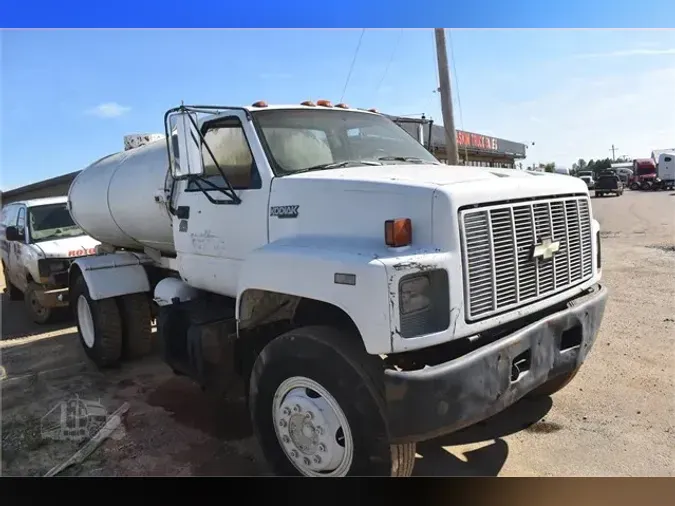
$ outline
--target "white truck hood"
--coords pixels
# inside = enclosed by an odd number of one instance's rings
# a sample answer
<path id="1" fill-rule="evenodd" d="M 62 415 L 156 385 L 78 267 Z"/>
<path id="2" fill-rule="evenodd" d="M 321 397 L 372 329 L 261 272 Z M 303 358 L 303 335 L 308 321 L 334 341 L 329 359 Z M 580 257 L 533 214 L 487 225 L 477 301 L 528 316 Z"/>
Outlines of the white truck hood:
<path id="1" fill-rule="evenodd" d="M 89 236 L 83 235 L 84 236 L 71 237 L 39 242 L 33 244 L 36 250 L 45 258 L 74 258 L 94 254 L 94 248 L 101 243 Z"/>
<path id="2" fill-rule="evenodd" d="M 513 198 L 537 196 L 548 194 L 573 193 L 588 193 L 587 185 L 580 179 L 561 174 L 525 171 L 512 169 L 488 168 L 440 165 L 423 165 L 407 164 L 403 165 L 364 166 L 309 172 L 287 176 L 281 179 L 300 180 L 337 181 L 359 183 L 396 185 L 435 188 L 453 186 L 449 188 L 443 188 L 442 191 L 466 198 L 471 198 L 471 193 L 475 198 L 491 200 L 495 197 L 502 198 L 503 194 Z M 497 188 L 491 183 L 498 183 Z"/>
<path id="3" fill-rule="evenodd" d="M 509 199 L 522 199 L 569 194 L 588 194 L 588 187 L 579 179 L 564 175 L 530 173 L 513 169 L 500 169 L 421 164 L 417 165 L 399 165 L 365 166 L 307 172 L 275 178 L 270 197 L 269 241 L 273 242 L 288 237 L 327 235 L 327 223 L 330 224 L 328 235 L 368 241 L 381 245 L 385 220 L 400 217 L 409 217 L 415 225 L 415 240 L 420 244 L 430 244 L 435 241 L 442 245 L 454 240 L 444 231 L 432 232 L 432 226 L 448 228 L 449 220 L 456 220 L 457 210 L 466 205 L 491 203 Z M 293 212 L 293 219 L 279 219 L 277 212 Z"/>

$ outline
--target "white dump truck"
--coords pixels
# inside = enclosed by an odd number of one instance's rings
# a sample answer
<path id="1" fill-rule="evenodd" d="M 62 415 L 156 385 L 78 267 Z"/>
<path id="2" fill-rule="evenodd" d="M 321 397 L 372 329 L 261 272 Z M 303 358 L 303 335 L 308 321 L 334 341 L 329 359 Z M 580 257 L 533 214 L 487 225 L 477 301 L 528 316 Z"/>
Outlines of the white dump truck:
<path id="1" fill-rule="evenodd" d="M 376 475 L 411 475 L 417 442 L 461 429 L 501 411 L 523 397 L 553 394 L 571 380 L 589 353 L 602 320 L 608 290 L 601 286 L 599 224 L 593 217 L 587 186 L 580 179 L 502 169 L 446 166 L 440 163 L 405 131 L 379 113 L 318 100 L 284 107 L 258 102 L 249 107 L 182 106 L 166 111 L 164 139 L 101 159 L 79 173 L 69 191 L 70 213 L 79 226 L 101 242 L 96 256 L 75 260 L 70 270 L 70 300 L 76 314 L 80 339 L 90 358 L 103 367 L 150 352 L 154 334 L 163 359 L 178 374 L 187 375 L 206 388 L 221 393 L 243 380 L 255 433 L 272 468 L 277 474 L 313 476 Z M 151 321 L 156 317 L 157 333 L 151 333 Z"/>

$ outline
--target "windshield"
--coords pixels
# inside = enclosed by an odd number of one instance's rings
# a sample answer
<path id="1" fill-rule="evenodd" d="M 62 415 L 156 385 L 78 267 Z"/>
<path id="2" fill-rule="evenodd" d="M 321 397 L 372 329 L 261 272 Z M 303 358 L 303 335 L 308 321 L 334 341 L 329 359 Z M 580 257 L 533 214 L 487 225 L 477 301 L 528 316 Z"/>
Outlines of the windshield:
<path id="1" fill-rule="evenodd" d="M 28 211 L 29 221 L 30 235 L 32 242 L 38 242 L 60 238 L 80 236 L 85 234 L 73 221 L 65 203 L 30 207 Z"/>
<path id="2" fill-rule="evenodd" d="M 350 165 L 362 165 L 366 171 L 368 166 L 387 164 L 413 164 L 417 163 L 436 164 L 441 163 L 409 134 L 390 120 L 380 115 L 336 110 L 284 110 L 257 111 L 253 113 L 258 131 L 265 144 L 277 176 L 305 171 L 335 168 Z"/>

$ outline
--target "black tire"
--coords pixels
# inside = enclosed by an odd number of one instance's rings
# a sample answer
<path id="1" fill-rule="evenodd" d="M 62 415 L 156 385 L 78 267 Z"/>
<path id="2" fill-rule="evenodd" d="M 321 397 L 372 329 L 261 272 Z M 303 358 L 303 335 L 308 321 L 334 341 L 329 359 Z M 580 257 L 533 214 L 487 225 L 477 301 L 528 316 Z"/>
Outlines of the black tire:
<path id="1" fill-rule="evenodd" d="M 121 357 L 123 337 L 121 316 L 118 308 L 117 301 L 113 298 L 95 301 L 91 299 L 87 285 L 83 277 L 78 277 L 71 291 L 72 301 L 77 324 L 79 340 L 87 356 L 100 368 L 114 367 L 118 365 Z M 84 339 L 78 306 L 81 297 L 85 299 L 91 314 L 93 325 L 93 343 L 90 347 Z"/>
<path id="2" fill-rule="evenodd" d="M 346 417 L 354 442 L 352 463 L 345 474 L 353 476 L 410 476 L 415 462 L 415 444 L 390 445 L 384 415 L 384 388 L 381 379 L 383 372 L 379 358 L 368 355 L 358 337 L 327 327 L 313 326 L 292 330 L 274 339 L 262 350 L 255 363 L 250 379 L 249 403 L 254 430 L 268 462 L 276 474 L 284 476 L 302 475 L 282 449 L 277 437 L 272 415 L 275 395 L 278 387 L 288 378 L 301 376 L 317 382 L 334 397 Z"/>
<path id="3" fill-rule="evenodd" d="M 36 294 L 40 287 L 33 282 L 29 282 L 24 295 L 24 301 L 26 309 L 32 321 L 38 324 L 46 324 L 53 318 L 53 310 L 50 308 L 44 307 L 39 301 Z"/>
<path id="4" fill-rule="evenodd" d="M 122 346 L 122 358 L 132 360 L 142 358 L 148 355 L 152 351 L 153 341 L 153 337 L 151 324 L 152 316 L 149 300 L 146 294 L 142 293 L 138 294 L 131 294 L 123 296 L 118 299 L 118 305 L 122 320 L 122 331 L 123 335 Z"/>
<path id="5" fill-rule="evenodd" d="M 14 285 L 13 285 L 9 279 L 7 270 L 3 268 L 3 275 L 6 285 L 6 292 L 8 296 L 9 301 L 17 301 L 23 299 L 23 293 Z"/>
<path id="6" fill-rule="evenodd" d="M 595 195 L 597 197 L 602 197 L 605 195 L 601 192 L 597 192 L 596 190 Z"/>
<path id="7" fill-rule="evenodd" d="M 640 189 L 640 185 L 638 183 L 634 182 L 635 183 L 631 183 L 630 188 L 632 190 L 636 191 Z"/>
<path id="8" fill-rule="evenodd" d="M 574 378 L 580 369 L 578 368 L 569 373 L 563 374 L 555 377 L 549 380 L 528 394 L 527 395 L 528 398 L 535 398 L 548 397 L 556 393 L 566 387 Z"/>

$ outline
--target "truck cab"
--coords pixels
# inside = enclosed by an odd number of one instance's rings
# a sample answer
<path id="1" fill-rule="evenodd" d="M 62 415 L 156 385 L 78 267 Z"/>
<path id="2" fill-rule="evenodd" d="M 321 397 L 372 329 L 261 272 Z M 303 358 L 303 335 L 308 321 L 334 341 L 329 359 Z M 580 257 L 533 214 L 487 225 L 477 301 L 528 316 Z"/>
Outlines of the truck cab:
<path id="1" fill-rule="evenodd" d="M 33 321 L 37 323 L 45 323 L 50 320 L 55 309 L 68 307 L 68 270 L 73 260 L 94 253 L 94 247 L 100 243 L 86 235 L 72 220 L 67 207 L 66 196 L 23 201 L 10 203 L 3 207 L 0 229 L 0 244 L 2 248 L 2 264 L 5 281 L 10 300 L 24 299 L 27 311 Z"/>
<path id="2" fill-rule="evenodd" d="M 72 183 L 68 197 L 74 222 L 102 243 L 95 256 L 75 260 L 69 271 L 70 294 L 82 347 L 101 369 L 149 353 L 156 338 L 164 360 L 174 372 L 190 377 L 206 389 L 225 393 L 235 384 L 244 385 L 255 433 L 269 463 L 278 474 L 307 476 L 410 476 L 415 462 L 415 444 L 486 419 L 523 398 L 554 394 L 573 379 L 592 348 L 601 322 L 608 292 L 601 282 L 600 225 L 593 217 L 588 188 L 577 178 L 505 169 L 443 165 L 410 135 L 378 111 L 308 101 L 298 105 L 180 106 L 165 113 L 165 139 L 103 158 L 83 170 Z M 158 332 L 149 332 L 155 314 Z"/>

